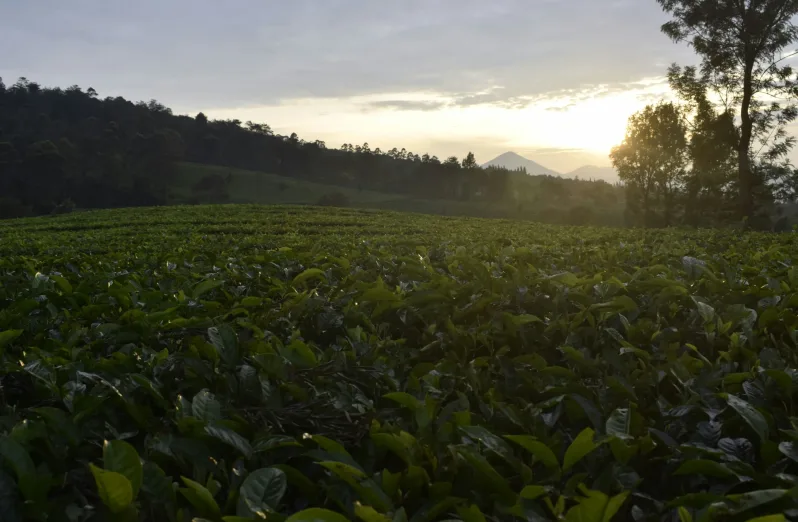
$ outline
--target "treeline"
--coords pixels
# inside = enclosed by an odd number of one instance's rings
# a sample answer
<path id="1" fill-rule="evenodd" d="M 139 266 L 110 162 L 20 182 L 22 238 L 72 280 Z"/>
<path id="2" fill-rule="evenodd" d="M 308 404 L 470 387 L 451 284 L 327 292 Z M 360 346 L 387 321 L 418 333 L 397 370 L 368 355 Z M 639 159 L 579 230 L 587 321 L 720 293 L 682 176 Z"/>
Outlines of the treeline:
<path id="1" fill-rule="evenodd" d="M 185 161 L 247 169 L 358 189 L 396 193 L 427 199 L 505 203 L 512 209 L 530 208 L 535 201 L 566 201 L 570 205 L 580 205 L 582 196 L 616 191 L 607 183 L 555 179 L 542 181 L 521 171 L 479 167 L 472 153 L 460 161 L 455 156 L 442 160 L 428 154 L 420 155 L 401 149 L 371 149 L 368 144 L 328 148 L 323 141 L 305 142 L 294 133 L 289 136 L 275 134 L 266 124 L 233 120 L 209 120 L 202 112 L 193 117 L 178 115 L 156 101 L 133 103 L 120 97 L 100 98 L 95 90 L 73 86 L 66 89 L 44 87 L 23 78 L 8 87 L 0 81 L 0 217 L 68 211 L 73 207 L 88 208 L 167 204 L 176 181 L 179 163 Z M 573 215 L 592 216 L 602 214 L 593 207 L 568 213 L 567 207 L 556 220 L 574 221 Z M 205 180 L 201 188 L 217 191 L 225 188 L 217 180 Z M 529 217 L 545 219 L 546 215 L 534 215 Z"/>
<path id="2" fill-rule="evenodd" d="M 719 226 L 735 223 L 754 228 L 786 230 L 791 223 L 784 209 L 798 197 L 798 173 L 788 158 L 796 138 L 788 133 L 788 126 L 798 118 L 798 75 L 789 61 L 798 54 L 787 50 L 798 38 L 798 28 L 793 22 L 798 13 L 798 2 L 772 1 L 709 2 L 689 0 L 657 0 L 672 19 L 662 26 L 662 31 L 676 42 L 688 42 L 702 61 L 698 67 L 683 67 L 673 64 L 668 71 L 668 81 L 677 101 L 650 105 L 630 118 L 624 142 L 612 151 L 611 158 L 625 186 L 627 224 L 651 227 L 683 224 L 697 226 Z"/>

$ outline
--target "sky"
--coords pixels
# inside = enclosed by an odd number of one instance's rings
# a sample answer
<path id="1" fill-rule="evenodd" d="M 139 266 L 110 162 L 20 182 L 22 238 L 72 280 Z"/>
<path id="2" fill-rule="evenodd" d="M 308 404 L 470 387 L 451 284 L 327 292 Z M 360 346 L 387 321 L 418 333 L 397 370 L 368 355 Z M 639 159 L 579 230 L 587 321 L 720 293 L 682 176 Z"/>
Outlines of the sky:
<path id="1" fill-rule="evenodd" d="M 623 139 L 627 118 L 638 109 L 669 95 L 664 75 L 669 63 L 693 64 L 696 60 L 687 46 L 674 44 L 658 29 L 667 19 L 655 0 L 402 0 L 390 2 L 370 0 L 139 0 L 135 2 L 84 0 L 1 0 L 0 5 L 0 46 L 8 50 L 0 61 L 0 75 L 8 85 L 21 76 L 46 86 L 95 88 L 101 96 L 123 96 L 134 101 L 156 99 L 178 113 L 267 123 L 279 134 L 295 133 L 309 141 L 321 139 L 330 147 L 368 142 L 372 149 L 404 148 L 419 154 L 462 157 L 472 150 L 480 163 L 511 150 L 564 173 L 586 164 L 607 166 L 609 149 Z"/>

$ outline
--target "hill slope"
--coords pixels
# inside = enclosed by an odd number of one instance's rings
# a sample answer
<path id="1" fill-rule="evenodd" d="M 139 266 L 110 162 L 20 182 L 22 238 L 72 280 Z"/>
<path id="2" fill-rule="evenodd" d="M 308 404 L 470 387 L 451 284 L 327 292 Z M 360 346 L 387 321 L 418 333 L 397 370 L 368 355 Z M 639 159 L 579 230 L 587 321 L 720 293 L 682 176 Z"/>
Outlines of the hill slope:
<path id="1" fill-rule="evenodd" d="M 558 199 L 541 188 L 541 178 L 518 176 L 528 185 L 519 190 L 528 197 L 524 199 L 511 198 L 505 201 L 479 200 L 460 200 L 413 197 L 409 195 L 365 190 L 337 185 L 330 185 L 291 177 L 233 168 L 192 163 L 181 163 L 176 184 L 171 191 L 171 204 L 200 203 L 237 203 L 315 205 L 325 196 L 339 194 L 345 197 L 344 206 L 360 208 L 381 209 L 440 215 L 519 219 L 551 223 L 621 225 L 623 205 L 617 197 L 608 201 L 596 202 L 596 191 L 576 191 L 564 199 Z M 193 189 L 198 182 L 207 177 L 228 178 L 225 188 L 227 197 L 220 198 L 216 191 L 197 192 Z M 595 210 L 586 216 L 571 216 L 572 209 L 585 206 Z M 547 204 L 535 203 L 543 199 Z"/>
<path id="2" fill-rule="evenodd" d="M 558 172 L 543 166 L 514 152 L 507 152 L 482 165 L 484 167 L 488 167 L 492 166 L 499 167 L 504 167 L 513 170 L 524 167 L 529 175 L 546 175 L 561 176 Z"/>

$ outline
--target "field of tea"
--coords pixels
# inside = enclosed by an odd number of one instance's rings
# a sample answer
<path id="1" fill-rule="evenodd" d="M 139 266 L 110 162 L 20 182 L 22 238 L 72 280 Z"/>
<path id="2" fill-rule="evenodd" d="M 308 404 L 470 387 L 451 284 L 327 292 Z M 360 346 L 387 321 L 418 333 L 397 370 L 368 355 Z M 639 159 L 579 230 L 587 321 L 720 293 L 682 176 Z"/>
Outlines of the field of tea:
<path id="1" fill-rule="evenodd" d="M 798 244 L 797 236 L 719 231 L 595 229 L 343 209 L 230 205 L 113 210 L 0 222 L 0 521 L 246 521 L 335 522 L 557 520 L 588 522 L 663 520 L 779 521 L 798 518 Z"/>

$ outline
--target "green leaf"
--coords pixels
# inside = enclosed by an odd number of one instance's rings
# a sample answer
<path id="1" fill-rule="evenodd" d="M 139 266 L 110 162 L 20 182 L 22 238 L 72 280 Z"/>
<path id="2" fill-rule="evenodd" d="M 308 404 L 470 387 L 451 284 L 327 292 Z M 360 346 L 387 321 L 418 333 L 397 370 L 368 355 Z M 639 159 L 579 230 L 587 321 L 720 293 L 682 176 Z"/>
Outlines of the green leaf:
<path id="1" fill-rule="evenodd" d="M 347 518 L 340 514 L 326 509 L 318 508 L 310 508 L 291 515 L 285 522 L 350 522 Z"/>
<path id="2" fill-rule="evenodd" d="M 709 323 L 713 321 L 716 315 L 715 311 L 713 307 L 703 302 L 693 298 L 695 304 L 700 315 L 705 323 Z"/>
<path id="3" fill-rule="evenodd" d="M 377 288 L 372 288 L 364 292 L 360 297 L 361 301 L 368 302 L 395 302 L 400 301 L 400 297 L 394 293 L 382 287 L 375 287 Z"/>
<path id="4" fill-rule="evenodd" d="M 240 303 L 242 307 L 246 307 L 248 308 L 253 307 L 257 307 L 263 304 L 263 298 L 253 296 L 249 296 L 242 299 L 241 303 Z"/>
<path id="5" fill-rule="evenodd" d="M 416 411 L 418 409 L 422 407 L 421 402 L 415 397 L 407 393 L 403 392 L 391 392 L 382 396 L 385 398 L 396 402 L 412 411 Z"/>
<path id="6" fill-rule="evenodd" d="M 517 460 L 513 454 L 512 446 L 483 427 L 479 426 L 463 426 L 458 428 L 470 438 L 478 441 L 488 449 L 498 455 L 511 464 L 515 464 Z"/>
<path id="7" fill-rule="evenodd" d="M 219 280 L 207 279 L 197 284 L 192 290 L 192 298 L 197 299 L 206 293 L 210 291 L 223 285 L 225 281 Z"/>
<path id="8" fill-rule="evenodd" d="M 475 469 L 477 478 L 486 486 L 498 492 L 502 493 L 511 490 L 508 481 L 481 455 L 467 448 L 459 447 L 456 451 Z"/>
<path id="9" fill-rule="evenodd" d="M 342 462 L 332 461 L 321 461 L 317 463 L 323 467 L 324 467 L 343 479 L 359 480 L 365 478 L 366 476 L 364 472 L 354 467 Z"/>
<path id="10" fill-rule="evenodd" d="M 434 500 L 430 500 L 423 505 L 416 511 L 410 521 L 411 522 L 431 522 L 438 519 L 444 513 L 448 512 L 452 507 L 464 500 L 456 497 L 448 497 L 438 501 Z"/>
<path id="11" fill-rule="evenodd" d="M 219 327 L 210 327 L 207 331 L 210 342 L 216 350 L 220 358 L 228 367 L 233 368 L 237 366 L 240 362 L 239 357 L 237 336 L 234 330 L 230 326 L 225 324 Z"/>
<path id="12" fill-rule="evenodd" d="M 56 275 L 51 275 L 50 279 L 54 281 L 56 285 L 63 293 L 68 295 L 72 294 L 73 290 L 72 286 L 64 277 Z"/>
<path id="13" fill-rule="evenodd" d="M 292 284 L 295 285 L 303 284 L 312 279 L 320 279 L 326 281 L 326 277 L 321 269 L 315 268 L 311 268 L 305 270 L 298 275 L 294 278 Z"/>
<path id="14" fill-rule="evenodd" d="M 277 511 L 280 502 L 286 491 L 287 485 L 287 479 L 284 472 L 275 468 L 261 468 L 249 474 L 242 484 L 239 490 L 239 500 L 236 515 L 246 517 L 255 517 L 256 513 L 249 507 L 251 505 L 265 507 L 265 511 Z"/>
<path id="15" fill-rule="evenodd" d="M 588 454 L 595 450 L 598 446 L 594 441 L 594 437 L 595 433 L 593 429 L 589 428 L 585 428 L 573 441 L 566 451 L 563 461 L 563 471 L 567 471 Z"/>
<path id="16" fill-rule="evenodd" d="M 722 394 L 729 404 L 754 430 L 759 436 L 762 442 L 769 440 L 769 429 L 767 421 L 763 415 L 747 402 L 731 394 Z"/>
<path id="17" fill-rule="evenodd" d="M 293 364 L 307 368 L 311 368 L 318 365 L 318 360 L 315 353 L 313 351 L 306 343 L 298 339 L 294 339 L 286 348 L 288 359 L 292 361 Z"/>
<path id="18" fill-rule="evenodd" d="M 783 498 L 788 492 L 788 490 L 782 489 L 770 489 L 753 491 L 740 494 L 728 495 L 727 499 L 733 503 L 732 509 L 734 513 L 740 513 Z"/>
<path id="19" fill-rule="evenodd" d="M 559 471 L 560 467 L 558 460 L 554 452 L 544 443 L 531 436 L 525 435 L 506 435 L 505 438 L 518 444 L 529 452 L 547 468 Z"/>
<path id="20" fill-rule="evenodd" d="M 291 466 L 284 464 L 275 464 L 273 467 L 284 472 L 286 476 L 288 484 L 302 492 L 306 497 L 313 497 L 317 489 L 317 485 L 309 479 L 299 470 Z"/>
<path id="21" fill-rule="evenodd" d="M 143 475 L 141 491 L 152 499 L 152 503 L 158 503 L 165 504 L 174 502 L 175 498 L 175 493 L 172 484 L 172 479 L 155 463 L 149 461 L 144 463 L 143 468 Z"/>
<path id="22" fill-rule="evenodd" d="M 16 484 L 13 478 L 0 469 L 0 519 L 4 522 L 22 522 L 22 503 L 20 499 Z"/>
<path id="23" fill-rule="evenodd" d="M 469 507 L 463 506 L 457 508 L 458 515 L 459 515 L 463 522 L 487 522 L 486 518 L 478 506 L 472 503 Z"/>
<path id="24" fill-rule="evenodd" d="M 113 513 L 120 513 L 130 506 L 133 500 L 133 489 L 129 480 L 123 475 L 119 473 L 111 471 L 107 471 L 97 467 L 90 463 L 89 466 L 95 480 L 99 495 L 104 505 Z"/>
<path id="25" fill-rule="evenodd" d="M 28 452 L 20 443 L 8 436 L 2 435 L 0 438 L 0 454 L 15 473 L 20 490 L 27 501 L 34 502 L 39 502 L 45 499 L 47 484 L 43 484 L 37 480 L 36 468 L 33 461 Z"/>
<path id="26" fill-rule="evenodd" d="M 606 422 L 606 433 L 622 439 L 630 439 L 631 437 L 629 433 L 631 421 L 630 409 L 626 408 L 616 408 Z"/>
<path id="27" fill-rule="evenodd" d="M 205 426 L 205 432 L 212 437 L 234 448 L 247 458 L 251 458 L 253 451 L 252 447 L 247 439 L 231 429 L 220 426 Z"/>
<path id="28" fill-rule="evenodd" d="M 745 522 L 787 522 L 787 519 L 784 514 L 776 514 L 774 515 L 768 515 L 749 519 Z"/>
<path id="29" fill-rule="evenodd" d="M 779 451 L 786 456 L 795 462 L 798 462 L 798 448 L 795 443 L 791 442 L 781 442 L 778 446 Z"/>
<path id="30" fill-rule="evenodd" d="M 700 474 L 718 478 L 730 478 L 736 475 L 725 465 L 714 461 L 698 459 L 684 462 L 673 474 L 678 475 Z"/>
<path id="31" fill-rule="evenodd" d="M 343 445 L 324 436 L 320 435 L 314 435 L 310 438 L 318 444 L 321 448 L 330 453 L 334 455 L 342 455 L 350 458 L 351 460 L 351 455 L 347 452 Z"/>
<path id="32" fill-rule="evenodd" d="M 192 415 L 197 418 L 209 423 L 221 420 L 221 405 L 207 389 L 204 389 L 196 394 L 192 401 Z"/>
<path id="33" fill-rule="evenodd" d="M 355 502 L 355 514 L 357 517 L 365 522 L 391 522 L 392 519 L 385 515 L 381 514 L 372 507 L 363 505 L 359 502 Z"/>
<path id="34" fill-rule="evenodd" d="M 583 493 L 587 496 L 578 499 L 579 504 L 568 510 L 565 519 L 566 522 L 610 522 L 613 517 L 621 507 L 630 493 L 630 491 L 625 491 L 611 498 L 599 491 L 589 491 L 583 489 Z"/>
<path id="35" fill-rule="evenodd" d="M 519 495 L 522 499 L 529 500 L 534 500 L 544 495 L 549 491 L 547 487 L 539 485 L 531 485 L 523 488 Z"/>
<path id="36" fill-rule="evenodd" d="M 24 330 L 8 330 L 0 332 L 0 349 L 6 346 L 12 341 L 20 336 L 24 333 Z"/>
<path id="37" fill-rule="evenodd" d="M 180 488 L 179 491 L 198 511 L 202 516 L 218 517 L 221 513 L 220 509 L 213 496 L 207 488 L 200 484 L 192 480 L 185 477 L 181 477 L 182 481 L 186 484 L 187 488 Z"/>
<path id="38" fill-rule="evenodd" d="M 105 470 L 119 473 L 126 477 L 130 482 L 132 489 L 134 500 L 137 496 L 143 479 L 143 469 L 141 461 L 137 452 L 133 446 L 126 442 L 121 440 L 109 441 L 106 440 L 103 446 L 103 464 Z"/>

